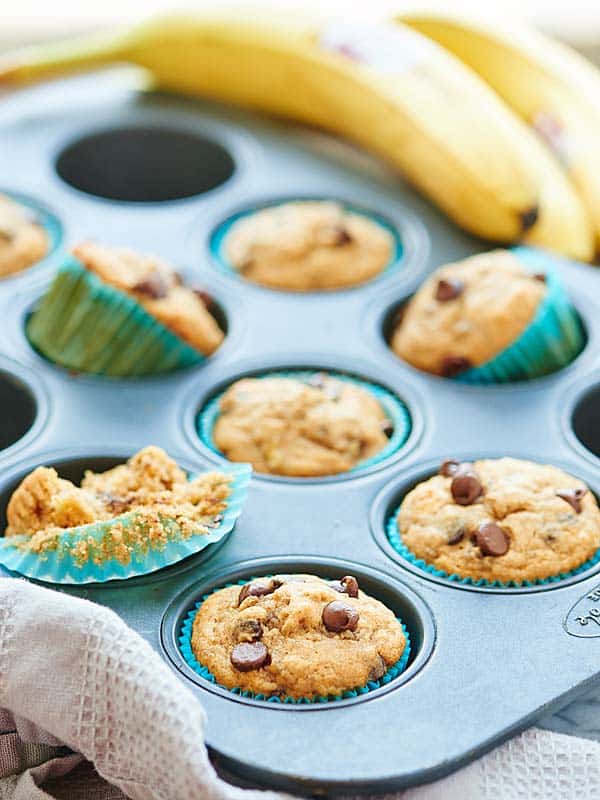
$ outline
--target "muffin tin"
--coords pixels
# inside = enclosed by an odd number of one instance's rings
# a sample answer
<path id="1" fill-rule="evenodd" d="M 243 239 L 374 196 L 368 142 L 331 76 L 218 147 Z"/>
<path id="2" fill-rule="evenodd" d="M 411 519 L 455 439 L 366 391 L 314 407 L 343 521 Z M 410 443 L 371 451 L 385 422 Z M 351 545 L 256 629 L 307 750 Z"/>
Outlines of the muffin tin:
<path id="1" fill-rule="evenodd" d="M 103 584 L 58 588 L 112 607 L 157 650 L 208 711 L 207 742 L 224 768 L 250 780 L 304 793 L 374 792 L 431 780 L 452 771 L 539 718 L 566 704 L 600 675 L 600 579 L 598 567 L 560 583 L 518 590 L 459 586 L 427 574 L 402 561 L 384 537 L 385 522 L 413 482 L 433 472 L 442 458 L 509 455 L 556 463 L 586 481 L 599 496 L 600 311 L 599 278 L 593 267 L 560 262 L 558 268 L 587 329 L 587 347 L 573 364 L 553 376 L 529 383 L 476 387 L 419 373 L 395 357 L 385 342 L 392 315 L 433 267 L 487 248 L 458 231 L 386 167 L 325 135 L 222 107 L 137 91 L 137 72 L 121 71 L 30 89 L 4 100 L 0 113 L 0 171 L 4 190 L 22 193 L 54 210 L 67 244 L 89 237 L 156 253 L 170 260 L 215 297 L 227 323 L 227 341 L 205 364 L 161 378 L 120 380 L 70 374 L 37 355 L 24 336 L 24 321 L 50 280 L 48 264 L 0 284 L 0 398 L 2 402 L 0 472 L 0 518 L 15 484 L 37 464 L 55 465 L 62 475 L 78 480 L 84 468 L 103 469 L 118 463 L 147 443 L 160 445 L 192 471 L 223 463 L 197 436 L 196 415 L 210 397 L 241 375 L 298 368 L 347 372 L 386 387 L 407 405 L 413 422 L 409 438 L 395 455 L 363 470 L 318 480 L 255 475 L 241 520 L 224 541 L 187 560 L 147 576 Z M 262 574 L 303 571 L 334 578 L 353 573 L 366 591 L 388 604 L 409 628 L 412 646 L 411 662 L 398 678 L 368 694 L 324 704 L 290 706 L 235 696 L 205 681 L 186 666 L 177 641 L 183 618 L 203 594 L 224 583 Z M 240 209 L 284 196 L 338 198 L 384 217 L 402 237 L 402 261 L 372 282 L 349 290 L 298 295 L 259 287 L 221 269 L 211 252 L 211 240 L 221 224 Z M 156 180 L 134 164 L 142 156 L 171 166 Z"/>

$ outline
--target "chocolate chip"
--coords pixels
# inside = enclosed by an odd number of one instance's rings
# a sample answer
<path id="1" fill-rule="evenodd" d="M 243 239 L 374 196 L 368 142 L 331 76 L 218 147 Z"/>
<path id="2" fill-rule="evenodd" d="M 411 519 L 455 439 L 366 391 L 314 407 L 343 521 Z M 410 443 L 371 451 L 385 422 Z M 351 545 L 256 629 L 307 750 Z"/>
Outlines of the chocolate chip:
<path id="1" fill-rule="evenodd" d="M 214 301 L 211 295 L 205 291 L 199 288 L 191 288 L 192 292 L 194 293 L 196 297 L 202 301 L 206 308 L 210 308 L 213 305 Z"/>
<path id="2" fill-rule="evenodd" d="M 527 231 L 535 225 L 539 217 L 539 207 L 535 206 L 520 214 L 521 228 L 523 233 Z"/>
<path id="3" fill-rule="evenodd" d="M 244 641 L 253 642 L 261 639 L 263 631 L 260 621 L 253 619 L 243 619 L 238 622 L 236 627 L 238 639 L 240 641 Z"/>
<path id="4" fill-rule="evenodd" d="M 546 273 L 539 272 L 538 273 L 534 273 L 532 277 L 536 280 L 543 283 L 546 283 L 547 277 Z"/>
<path id="5" fill-rule="evenodd" d="M 233 649 L 230 656 L 230 660 L 234 668 L 242 672 L 246 672 L 256 670 L 269 665 L 272 661 L 265 645 L 260 642 L 245 642 L 236 645 Z"/>
<path id="6" fill-rule="evenodd" d="M 14 231 L 8 227 L 2 227 L 0 223 L 0 239 L 1 239 L 7 242 L 12 242 L 15 238 L 16 235 Z"/>
<path id="7" fill-rule="evenodd" d="M 472 364 L 468 358 L 461 356 L 445 356 L 442 360 L 440 370 L 443 377 L 453 377 L 471 368 Z"/>
<path id="8" fill-rule="evenodd" d="M 460 461 L 453 459 L 445 459 L 440 466 L 439 470 L 439 474 L 445 477 L 450 477 L 454 475 L 458 470 L 460 466 Z"/>
<path id="9" fill-rule="evenodd" d="M 569 490 L 558 490 L 555 492 L 556 496 L 564 500 L 571 505 L 571 506 L 577 514 L 581 513 L 582 508 L 581 501 L 587 492 L 587 489 L 571 489 Z"/>
<path id="10" fill-rule="evenodd" d="M 343 246 L 352 242 L 353 239 L 349 232 L 343 226 L 339 226 L 335 228 L 334 235 L 333 246 Z"/>
<path id="11" fill-rule="evenodd" d="M 501 556 L 508 552 L 510 544 L 510 538 L 504 529 L 493 521 L 481 524 L 476 535 L 476 543 L 483 555 L 495 557 Z"/>
<path id="12" fill-rule="evenodd" d="M 464 290 L 464 283 L 458 279 L 440 279 L 438 282 L 435 293 L 435 299 L 440 302 L 447 302 L 460 296 Z"/>
<path id="13" fill-rule="evenodd" d="M 381 429 L 384 434 L 390 439 L 394 431 L 394 426 L 391 420 L 385 419 L 381 424 Z"/>
<path id="14" fill-rule="evenodd" d="M 387 670 L 387 666 L 386 663 L 381 656 L 378 656 L 378 660 L 376 664 L 372 667 L 369 673 L 369 681 L 379 680 L 384 675 Z"/>
<path id="15" fill-rule="evenodd" d="M 359 587 L 358 582 L 354 576 L 345 576 L 338 582 L 333 582 L 332 587 L 338 592 L 347 594 L 350 597 L 357 598 L 359 593 Z"/>
<path id="16" fill-rule="evenodd" d="M 359 615 L 354 607 L 342 601 L 336 601 L 329 602 L 324 608 L 322 614 L 322 620 L 326 629 L 331 632 L 338 633 L 347 630 L 355 631 L 359 620 Z"/>
<path id="17" fill-rule="evenodd" d="M 238 598 L 238 607 L 248 596 L 256 597 L 260 597 L 268 595 L 272 593 L 283 584 L 279 581 L 271 578 L 268 582 L 253 581 L 242 586 Z"/>
<path id="18" fill-rule="evenodd" d="M 458 469 L 453 478 L 450 488 L 453 499 L 457 504 L 465 506 L 473 504 L 483 493 L 483 487 L 476 473 L 471 469 L 465 467 Z"/>
<path id="19" fill-rule="evenodd" d="M 454 545 L 459 543 L 464 538 L 465 534 L 465 528 L 461 526 L 449 535 L 448 540 L 448 545 Z"/>
<path id="20" fill-rule="evenodd" d="M 167 285 L 160 274 L 157 271 L 149 275 L 144 279 L 136 284 L 132 287 L 133 291 L 144 296 L 146 296 L 152 299 L 161 299 L 167 296 L 169 291 Z"/>

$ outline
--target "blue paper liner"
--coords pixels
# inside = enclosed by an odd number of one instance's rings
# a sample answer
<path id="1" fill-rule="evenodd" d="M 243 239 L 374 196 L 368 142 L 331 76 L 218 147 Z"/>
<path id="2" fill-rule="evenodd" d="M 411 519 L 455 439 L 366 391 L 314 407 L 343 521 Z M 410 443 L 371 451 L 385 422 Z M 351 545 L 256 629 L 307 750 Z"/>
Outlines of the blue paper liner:
<path id="1" fill-rule="evenodd" d="M 545 251 L 519 246 L 511 251 L 527 269 L 533 272 L 543 272 L 546 276 L 547 292 L 533 320 L 514 342 L 488 362 L 459 374 L 453 379 L 470 384 L 491 384 L 533 379 L 555 372 L 571 363 L 585 347 L 585 334 L 579 317 L 566 294 L 557 273 L 552 268 L 556 261 Z"/>
<path id="2" fill-rule="evenodd" d="M 342 474 L 346 474 L 360 471 L 379 463 L 391 456 L 401 448 L 407 440 L 412 430 L 412 421 L 407 407 L 400 399 L 382 386 L 338 372 L 321 370 L 299 370 L 272 371 L 259 375 L 247 376 L 261 379 L 268 378 L 294 378 L 298 380 L 307 381 L 313 376 L 322 372 L 333 378 L 354 384 L 374 395 L 393 425 L 393 431 L 386 446 L 372 457 L 366 459 Z M 213 441 L 212 433 L 220 413 L 220 401 L 226 390 L 213 397 L 198 414 L 196 427 L 201 440 L 205 445 L 218 455 L 224 456 Z"/>
<path id="3" fill-rule="evenodd" d="M 66 368 L 80 372 L 118 377 L 135 377 L 165 373 L 199 364 L 205 360 L 205 356 L 183 340 L 153 316 L 133 297 L 99 279 L 71 255 L 66 255 L 51 286 L 27 321 L 27 335 L 30 342 L 41 354 L 53 362 Z"/>
<path id="4" fill-rule="evenodd" d="M 555 584 L 586 571 L 600 562 L 600 549 L 589 559 L 573 570 L 545 578 L 532 581 L 512 581 L 505 582 L 471 578 L 448 573 L 431 565 L 411 552 L 404 542 L 398 526 L 398 516 L 400 512 L 399 507 L 387 521 L 386 532 L 388 540 L 393 548 L 408 562 L 425 572 L 453 583 L 477 587 L 484 587 L 505 589 L 531 587 Z"/>
<path id="5" fill-rule="evenodd" d="M 219 541 L 232 530 L 244 504 L 252 471 L 248 464 L 239 464 L 223 470 L 224 474 L 231 475 L 230 494 L 226 501 L 227 505 L 218 524 L 206 534 L 171 540 L 161 549 L 148 548 L 145 552 L 133 552 L 129 564 L 122 564 L 115 557 L 99 564 L 89 561 L 80 566 L 69 552 L 49 550 L 39 554 L 19 549 L 16 545 L 30 538 L 22 535 L 0 538 L 0 563 L 9 570 L 33 579 L 62 584 L 79 584 L 105 582 L 111 580 L 122 580 L 156 571 L 201 551 L 209 545 Z M 99 541 L 106 531 L 107 524 L 117 521 L 125 525 L 135 516 L 135 512 L 128 512 L 109 521 L 80 526 L 66 530 L 60 539 L 70 548 L 79 541 L 85 541 L 91 537 Z M 176 535 L 177 527 L 173 519 L 164 523 L 170 525 Z"/>
<path id="6" fill-rule="evenodd" d="M 57 217 L 44 206 L 28 196 L 15 192 L 0 189 L 0 193 L 4 194 L 12 200 L 30 211 L 35 221 L 44 228 L 48 238 L 48 249 L 46 254 L 43 258 L 24 269 L 0 277 L 0 281 L 18 277 L 27 273 L 31 270 L 50 265 L 60 256 L 59 249 L 62 239 L 62 227 Z"/>
<path id="7" fill-rule="evenodd" d="M 281 287 L 265 286 L 246 279 L 243 274 L 230 263 L 225 252 L 226 240 L 233 226 L 241 219 L 252 215 L 259 211 L 293 202 L 330 201 L 339 204 L 345 211 L 366 217 L 385 229 L 393 238 L 393 252 L 387 265 L 376 275 L 359 284 L 354 284 L 333 289 L 312 289 L 308 291 L 324 291 L 329 292 L 355 288 L 378 279 L 400 268 L 404 260 L 404 247 L 400 236 L 396 228 L 383 216 L 377 213 L 334 198 L 320 197 L 291 197 L 269 202 L 261 203 L 239 211 L 226 219 L 218 226 L 211 236 L 210 243 L 210 251 L 215 265 L 220 272 L 274 291 L 296 291 Z"/>
<path id="8" fill-rule="evenodd" d="M 191 642 L 193 622 L 203 602 L 212 594 L 221 589 L 236 585 L 242 586 L 255 578 L 241 580 L 234 583 L 228 583 L 204 595 L 187 614 L 181 626 L 178 638 L 180 650 L 188 666 L 205 680 L 223 689 L 239 696 L 255 700 L 277 703 L 307 705 L 305 704 L 335 702 L 343 699 L 352 698 L 364 695 L 389 683 L 401 674 L 407 666 L 411 652 L 411 645 L 409 632 L 402 621 L 398 619 L 405 637 L 405 648 L 400 659 L 378 680 L 370 681 L 364 686 L 345 691 L 339 695 L 335 695 L 294 698 L 290 697 L 269 696 L 238 688 L 229 689 L 218 683 L 215 677 L 206 667 L 199 663 L 193 652 Z"/>

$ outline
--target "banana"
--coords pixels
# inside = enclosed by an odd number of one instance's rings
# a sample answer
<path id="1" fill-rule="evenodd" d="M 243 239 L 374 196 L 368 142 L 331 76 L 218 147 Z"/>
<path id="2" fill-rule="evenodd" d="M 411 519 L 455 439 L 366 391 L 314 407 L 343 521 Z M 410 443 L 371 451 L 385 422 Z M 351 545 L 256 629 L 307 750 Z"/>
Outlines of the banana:
<path id="1" fill-rule="evenodd" d="M 587 209 L 594 231 L 596 251 L 600 252 L 600 99 L 600 72 L 582 57 L 567 47 L 534 31 L 514 25 L 508 27 L 495 21 L 493 26 L 466 20 L 448 13 L 407 12 L 400 17 L 401 22 L 426 35 L 454 54 L 483 78 L 527 124 L 538 133 L 559 159 L 578 191 Z"/>
<path id="2" fill-rule="evenodd" d="M 543 146 L 481 80 L 446 51 L 415 32 L 391 22 L 363 24 L 278 20 L 245 11 L 241 14 L 215 13 L 175 16 L 146 24 L 113 40 L 103 39 L 23 52 L 0 62 L 0 86 L 16 86 L 47 76 L 124 60 L 148 68 L 159 87 L 195 96 L 209 97 L 318 126 L 348 138 L 386 159 L 465 230 L 496 242 L 530 241 L 584 260 L 591 255 L 592 235 L 589 221 L 574 191 Z"/>

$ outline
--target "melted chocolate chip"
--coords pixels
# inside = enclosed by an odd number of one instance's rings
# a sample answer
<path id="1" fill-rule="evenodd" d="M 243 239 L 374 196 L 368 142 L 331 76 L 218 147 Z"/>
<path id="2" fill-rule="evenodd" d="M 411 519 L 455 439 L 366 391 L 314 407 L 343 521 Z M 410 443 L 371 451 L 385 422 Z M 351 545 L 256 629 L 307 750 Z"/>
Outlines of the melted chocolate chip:
<path id="1" fill-rule="evenodd" d="M 214 300 L 210 294 L 203 290 L 198 288 L 191 288 L 195 296 L 202 301 L 206 308 L 210 308 L 213 304 Z"/>
<path id="2" fill-rule="evenodd" d="M 457 504 L 465 506 L 473 504 L 479 498 L 483 492 L 483 487 L 475 471 L 462 464 L 452 479 L 450 488 L 453 499 Z"/>
<path id="3" fill-rule="evenodd" d="M 346 245 L 352 242 L 353 239 L 349 232 L 343 226 L 335 227 L 333 245 L 337 247 Z"/>
<path id="4" fill-rule="evenodd" d="M 440 302 L 447 302 L 457 298 L 464 292 L 464 283 L 458 279 L 440 279 L 438 282 L 435 293 L 435 299 Z"/>
<path id="5" fill-rule="evenodd" d="M 532 277 L 536 280 L 543 283 L 546 283 L 547 278 L 546 274 L 541 272 L 536 272 L 538 273 L 534 273 Z"/>
<path id="6" fill-rule="evenodd" d="M 387 666 L 386 663 L 381 656 L 377 656 L 378 660 L 376 664 L 372 667 L 369 673 L 369 680 L 379 680 L 384 675 L 387 670 Z"/>
<path id="7" fill-rule="evenodd" d="M 536 223 L 539 217 L 539 207 L 535 206 L 520 214 L 521 228 L 523 233 L 527 231 L 533 227 Z"/>
<path id="8" fill-rule="evenodd" d="M 242 619 L 237 624 L 237 634 L 239 641 L 253 642 L 262 638 L 263 630 L 260 621 L 253 619 Z"/>
<path id="9" fill-rule="evenodd" d="M 472 364 L 468 358 L 461 356 L 445 356 L 442 360 L 440 370 L 443 377 L 453 377 L 471 368 Z"/>
<path id="10" fill-rule="evenodd" d="M 439 470 L 439 474 L 445 477 L 452 477 L 458 470 L 460 466 L 460 461 L 453 459 L 445 459 L 440 466 Z"/>
<path id="11" fill-rule="evenodd" d="M 136 284 L 132 287 L 133 291 L 151 299 L 161 299 L 167 296 L 169 292 L 168 286 L 158 272 L 153 272 L 144 279 Z"/>
<path id="12" fill-rule="evenodd" d="M 571 506 L 577 514 L 581 513 L 582 509 L 581 501 L 587 492 L 587 489 L 571 489 L 569 490 L 558 490 L 555 492 L 556 496 L 562 499 L 571 505 Z"/>
<path id="13" fill-rule="evenodd" d="M 271 579 L 266 582 L 253 581 L 242 586 L 238 598 L 238 606 L 248 597 L 260 597 L 268 595 L 272 593 L 282 585 L 280 581 L 273 579 Z"/>
<path id="14" fill-rule="evenodd" d="M 510 545 L 510 539 L 506 531 L 500 526 L 493 522 L 482 523 L 476 534 L 476 543 L 483 555 L 495 557 L 501 556 L 508 552 Z"/>
<path id="15" fill-rule="evenodd" d="M 326 629 L 331 632 L 338 633 L 346 630 L 355 631 L 359 620 L 359 615 L 354 607 L 342 601 L 336 601 L 329 602 L 324 608 L 322 614 L 322 621 Z"/>
<path id="16" fill-rule="evenodd" d="M 381 429 L 384 434 L 390 439 L 394 431 L 394 426 L 391 420 L 387 419 L 381 422 Z"/>
<path id="17" fill-rule="evenodd" d="M 465 528 L 461 526 L 449 535 L 448 540 L 448 545 L 454 545 L 460 543 L 463 539 L 465 535 Z"/>
<path id="18" fill-rule="evenodd" d="M 265 645 L 260 642 L 245 642 L 236 645 L 233 649 L 230 656 L 230 660 L 234 668 L 242 672 L 246 672 L 256 670 L 269 665 L 272 661 Z"/>
<path id="19" fill-rule="evenodd" d="M 339 580 L 341 581 L 334 581 L 330 583 L 330 587 L 341 593 L 345 593 L 350 597 L 357 598 L 359 593 L 359 587 L 358 582 L 354 576 L 345 576 Z"/>

